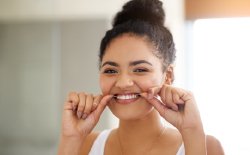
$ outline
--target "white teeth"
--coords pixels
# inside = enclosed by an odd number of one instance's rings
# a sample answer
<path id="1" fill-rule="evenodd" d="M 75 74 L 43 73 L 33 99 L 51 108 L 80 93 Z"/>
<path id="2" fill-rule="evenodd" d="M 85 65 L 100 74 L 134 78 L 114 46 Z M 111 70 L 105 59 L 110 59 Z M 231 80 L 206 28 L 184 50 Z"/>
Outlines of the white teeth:
<path id="1" fill-rule="evenodd" d="M 125 100 L 137 98 L 139 95 L 137 94 L 132 94 L 128 95 L 117 95 L 116 98 L 121 100 Z"/>

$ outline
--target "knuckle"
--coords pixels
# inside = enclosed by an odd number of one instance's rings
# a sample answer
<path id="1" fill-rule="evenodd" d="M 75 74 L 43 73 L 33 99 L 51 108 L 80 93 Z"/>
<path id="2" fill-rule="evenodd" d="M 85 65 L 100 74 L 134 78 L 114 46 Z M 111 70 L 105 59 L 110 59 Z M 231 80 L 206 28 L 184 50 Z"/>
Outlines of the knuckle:
<path id="1" fill-rule="evenodd" d="M 69 92 L 67 96 L 68 100 L 72 100 L 73 98 L 76 94 L 75 92 Z"/>
<path id="2" fill-rule="evenodd" d="M 173 100 L 174 103 L 177 103 L 179 99 L 178 97 L 174 97 Z"/>
<path id="3" fill-rule="evenodd" d="M 86 94 L 87 93 L 81 92 L 80 91 L 79 96 L 84 97 Z"/>
<path id="4" fill-rule="evenodd" d="M 92 99 L 93 99 L 93 95 L 91 94 L 85 93 L 86 102 L 87 101 L 88 101 Z"/>
<path id="5" fill-rule="evenodd" d="M 97 97 L 93 97 L 93 102 L 98 102 L 99 98 Z"/>
<path id="6" fill-rule="evenodd" d="M 90 103 L 86 105 L 84 111 L 84 113 L 89 114 L 91 111 L 92 107 L 92 103 Z"/>
<path id="7" fill-rule="evenodd" d="M 78 110 L 81 111 L 83 111 L 84 107 L 85 107 L 84 104 L 79 104 L 78 106 Z"/>
<path id="8" fill-rule="evenodd" d="M 187 92 L 186 90 L 187 95 L 191 96 L 195 96 L 193 94 L 193 92 L 192 92 L 188 90 Z"/>
<path id="9" fill-rule="evenodd" d="M 70 97 L 72 101 L 78 103 L 79 101 L 79 97 L 77 93 L 76 92 L 71 94 L 70 93 Z"/>
<path id="10" fill-rule="evenodd" d="M 80 101 L 79 101 L 81 104 L 85 104 L 86 96 L 87 95 L 83 92 L 81 92 L 78 94 L 79 98 Z"/>

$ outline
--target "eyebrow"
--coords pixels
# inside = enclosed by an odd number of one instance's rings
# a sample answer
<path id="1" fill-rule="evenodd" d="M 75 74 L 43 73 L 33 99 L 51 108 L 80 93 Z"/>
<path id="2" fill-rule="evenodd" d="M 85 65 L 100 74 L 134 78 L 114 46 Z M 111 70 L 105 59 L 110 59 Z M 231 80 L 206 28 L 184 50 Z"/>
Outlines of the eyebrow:
<path id="1" fill-rule="evenodd" d="M 101 67 L 104 67 L 105 65 L 109 65 L 117 67 L 119 66 L 116 62 L 110 61 L 105 61 L 107 62 L 103 63 Z"/>
<path id="2" fill-rule="evenodd" d="M 145 64 L 143 63 L 153 66 L 151 63 L 145 60 L 135 60 L 137 61 L 133 61 L 129 63 L 129 66 L 135 66 L 141 64 Z M 107 62 L 103 63 L 101 67 L 104 67 L 105 65 L 109 65 L 117 67 L 119 66 L 116 62 L 110 61 L 105 61 Z"/>
<path id="3" fill-rule="evenodd" d="M 129 66 L 134 66 L 145 63 L 149 65 L 153 66 L 151 63 L 145 60 L 136 60 L 138 61 L 133 61 L 129 63 Z"/>

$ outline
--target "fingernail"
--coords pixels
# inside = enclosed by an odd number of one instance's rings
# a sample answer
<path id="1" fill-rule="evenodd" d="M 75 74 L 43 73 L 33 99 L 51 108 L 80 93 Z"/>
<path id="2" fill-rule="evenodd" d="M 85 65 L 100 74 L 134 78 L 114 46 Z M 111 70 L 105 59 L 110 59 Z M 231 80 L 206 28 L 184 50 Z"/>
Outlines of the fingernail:
<path id="1" fill-rule="evenodd" d="M 77 117 L 80 119 L 82 116 L 82 112 L 81 111 L 77 111 Z"/>
<path id="2" fill-rule="evenodd" d="M 175 111 L 178 111 L 178 106 L 174 105 L 173 107 L 172 105 L 172 109 Z"/>
<path id="3" fill-rule="evenodd" d="M 84 113 L 82 116 L 82 119 L 86 119 L 88 115 Z"/>
<path id="4" fill-rule="evenodd" d="M 95 107 L 97 107 L 97 103 L 95 101 L 93 104 L 93 107 L 97 108 Z"/>
<path id="5" fill-rule="evenodd" d="M 77 110 L 75 109 L 77 108 L 75 104 L 73 104 L 73 111 Z"/>

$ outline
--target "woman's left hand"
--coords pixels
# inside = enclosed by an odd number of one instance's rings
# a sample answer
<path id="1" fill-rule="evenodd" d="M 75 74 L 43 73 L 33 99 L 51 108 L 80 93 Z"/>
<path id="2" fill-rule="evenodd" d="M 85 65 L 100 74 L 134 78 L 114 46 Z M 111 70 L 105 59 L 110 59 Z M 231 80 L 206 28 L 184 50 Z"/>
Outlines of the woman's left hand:
<path id="1" fill-rule="evenodd" d="M 193 131 L 191 130 L 197 131 L 197 129 L 202 130 L 203 130 L 202 123 L 199 112 L 197 107 L 196 102 L 192 93 L 183 89 L 174 87 L 169 85 L 164 85 L 161 87 L 154 87 L 149 89 L 147 93 L 142 93 L 141 96 L 143 96 L 149 103 L 153 105 L 163 118 L 177 128 L 181 133 L 187 131 Z"/>

